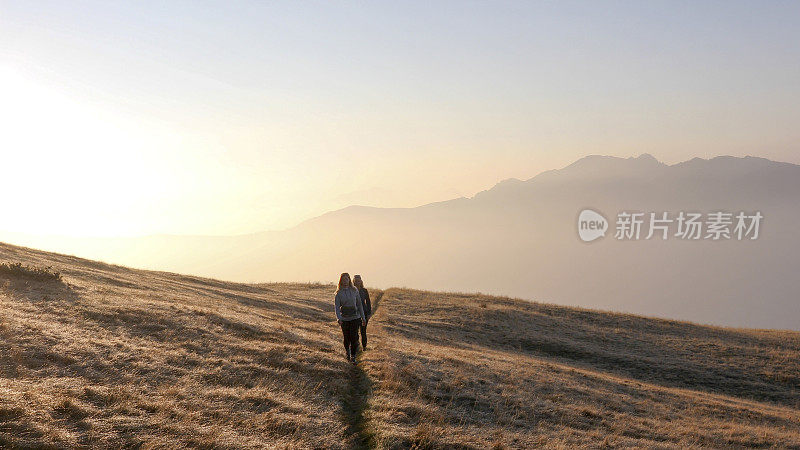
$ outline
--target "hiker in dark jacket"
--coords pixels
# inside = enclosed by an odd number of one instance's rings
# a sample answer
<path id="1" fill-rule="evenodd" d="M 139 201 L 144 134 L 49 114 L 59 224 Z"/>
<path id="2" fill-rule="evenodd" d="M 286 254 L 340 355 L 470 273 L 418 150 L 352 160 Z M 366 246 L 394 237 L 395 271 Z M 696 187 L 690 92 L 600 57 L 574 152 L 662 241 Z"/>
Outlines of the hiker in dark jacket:
<path id="1" fill-rule="evenodd" d="M 366 324 L 365 316 L 362 303 L 360 299 L 358 289 L 354 287 L 348 273 L 342 273 L 338 285 L 334 302 L 335 312 L 343 333 L 343 341 L 346 351 L 346 355 L 349 361 L 355 364 L 358 348 L 358 334 L 359 326 Z"/>
<path id="2" fill-rule="evenodd" d="M 355 275 L 353 279 L 354 286 L 358 289 L 364 313 L 365 319 L 360 328 L 362 346 L 365 351 L 367 348 L 367 338 L 366 329 L 372 311 L 370 298 L 367 290 L 364 286 L 362 279 L 360 275 Z"/>

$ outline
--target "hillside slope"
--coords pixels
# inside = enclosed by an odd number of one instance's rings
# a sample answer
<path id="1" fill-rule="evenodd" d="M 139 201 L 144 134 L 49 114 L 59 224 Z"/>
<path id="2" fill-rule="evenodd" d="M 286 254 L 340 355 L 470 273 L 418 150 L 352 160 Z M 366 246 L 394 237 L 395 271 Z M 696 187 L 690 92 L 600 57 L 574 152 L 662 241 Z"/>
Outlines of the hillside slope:
<path id="1" fill-rule="evenodd" d="M 794 332 L 717 328 L 679 322 L 579 309 L 471 294 L 448 294 L 402 289 L 387 289 L 374 320 L 379 331 L 376 350 L 366 355 L 366 367 L 375 380 L 368 408 L 380 442 L 389 446 L 422 443 L 436 447 L 466 448 L 560 446 L 675 448 L 696 447 L 800 447 L 800 334 Z"/>
<path id="2" fill-rule="evenodd" d="M 267 284 L 249 285 L 113 266 L 82 259 L 0 244 L 0 260 L 53 268 L 63 274 L 63 281 L 44 281 L 0 272 L 0 445 L 37 446 L 250 447 L 387 447 L 516 448 L 560 445 L 676 447 L 695 446 L 800 447 L 800 333 L 729 329 L 554 306 L 504 298 L 395 289 L 373 292 L 378 304 L 370 328 L 372 343 L 356 368 L 346 363 L 331 305 L 332 285 Z"/>
<path id="3" fill-rule="evenodd" d="M 0 445 L 107 446 L 207 446 L 262 447 L 266 445 L 345 447 L 348 435 L 342 424 L 342 403 L 350 388 L 344 376 L 351 367 L 341 356 L 339 330 L 330 310 L 331 285 L 247 285 L 155 272 L 140 271 L 0 244 L 0 259 L 43 267 L 52 266 L 63 274 L 63 282 L 30 280 L 0 274 Z"/>

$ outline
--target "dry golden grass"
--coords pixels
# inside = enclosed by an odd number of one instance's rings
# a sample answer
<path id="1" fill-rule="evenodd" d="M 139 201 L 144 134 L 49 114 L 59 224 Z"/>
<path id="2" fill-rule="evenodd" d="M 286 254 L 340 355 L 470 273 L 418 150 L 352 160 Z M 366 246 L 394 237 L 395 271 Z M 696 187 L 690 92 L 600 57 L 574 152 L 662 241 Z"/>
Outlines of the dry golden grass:
<path id="1" fill-rule="evenodd" d="M 539 304 L 505 298 L 392 289 L 386 291 L 375 318 L 376 350 L 368 353 L 363 364 L 374 380 L 368 409 L 376 446 L 393 448 L 424 447 L 444 448 L 609 447 L 680 448 L 691 447 L 800 447 L 800 333 L 727 329 L 678 322 Z"/>
<path id="2" fill-rule="evenodd" d="M 344 402 L 350 388 L 348 377 L 352 369 L 342 355 L 339 329 L 331 310 L 332 285 L 246 285 L 165 273 L 140 271 L 0 244 L 0 259 L 36 266 L 52 266 L 62 274 L 63 281 L 44 281 L 0 274 L 0 445 L 69 447 L 82 446 L 116 447 L 120 446 L 175 447 L 179 446 L 262 447 L 307 446 L 348 447 Z"/>
<path id="3" fill-rule="evenodd" d="M 62 278 L 40 278 L 0 272 L 0 446 L 57 447 L 351 448 L 356 447 L 429 448 L 620 447 L 800 447 L 800 337 L 798 333 L 728 329 L 553 306 L 502 298 L 393 289 L 372 294 L 379 306 L 370 326 L 371 346 L 356 368 L 346 363 L 332 307 L 332 285 L 269 284 L 248 285 L 159 272 L 143 271 L 0 244 L 0 262 L 21 263 L 32 268 L 52 267 Z"/>

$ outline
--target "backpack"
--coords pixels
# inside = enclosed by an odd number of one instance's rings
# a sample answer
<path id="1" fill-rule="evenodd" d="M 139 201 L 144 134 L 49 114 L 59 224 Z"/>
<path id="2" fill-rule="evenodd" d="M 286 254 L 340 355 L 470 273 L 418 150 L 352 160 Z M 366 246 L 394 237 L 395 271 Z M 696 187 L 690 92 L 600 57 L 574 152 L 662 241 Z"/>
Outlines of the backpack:
<path id="1" fill-rule="evenodd" d="M 355 301 L 350 299 L 347 295 L 343 295 L 342 302 L 341 300 L 340 308 L 342 315 L 347 316 L 352 316 L 357 313 L 357 309 L 355 303 Z M 349 301 L 352 303 L 345 306 L 345 301 Z"/>

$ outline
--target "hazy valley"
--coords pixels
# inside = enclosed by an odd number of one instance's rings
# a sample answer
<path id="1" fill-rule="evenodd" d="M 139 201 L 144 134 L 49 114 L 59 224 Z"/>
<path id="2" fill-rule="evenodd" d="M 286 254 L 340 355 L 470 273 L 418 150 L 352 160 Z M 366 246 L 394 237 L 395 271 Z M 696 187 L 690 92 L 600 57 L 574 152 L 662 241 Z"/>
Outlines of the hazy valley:
<path id="1" fill-rule="evenodd" d="M 360 270 L 377 286 L 408 286 L 424 289 L 479 292 L 714 324 L 766 328 L 800 329 L 800 279 L 793 274 L 800 265 L 800 241 L 796 236 L 800 218 L 800 166 L 757 158 L 720 157 L 708 160 L 698 158 L 675 165 L 664 165 L 647 154 L 636 158 L 588 156 L 563 169 L 545 172 L 527 181 L 508 180 L 474 196 L 412 208 L 378 208 L 354 206 L 320 216 L 289 230 L 230 237 L 157 236 L 132 239 L 46 239 L 17 235 L 4 235 L 6 241 L 127 265 L 248 282 L 270 281 L 329 282 L 345 267 Z M 758 240 L 682 240 L 674 236 L 674 222 L 668 240 L 646 239 L 646 227 L 639 241 L 619 241 L 614 238 L 614 222 L 619 211 L 669 212 L 673 220 L 680 211 L 710 212 L 761 212 L 764 217 Z M 578 240 L 576 221 L 579 210 L 590 207 L 604 214 L 611 226 L 605 238 L 588 244 Z"/>

